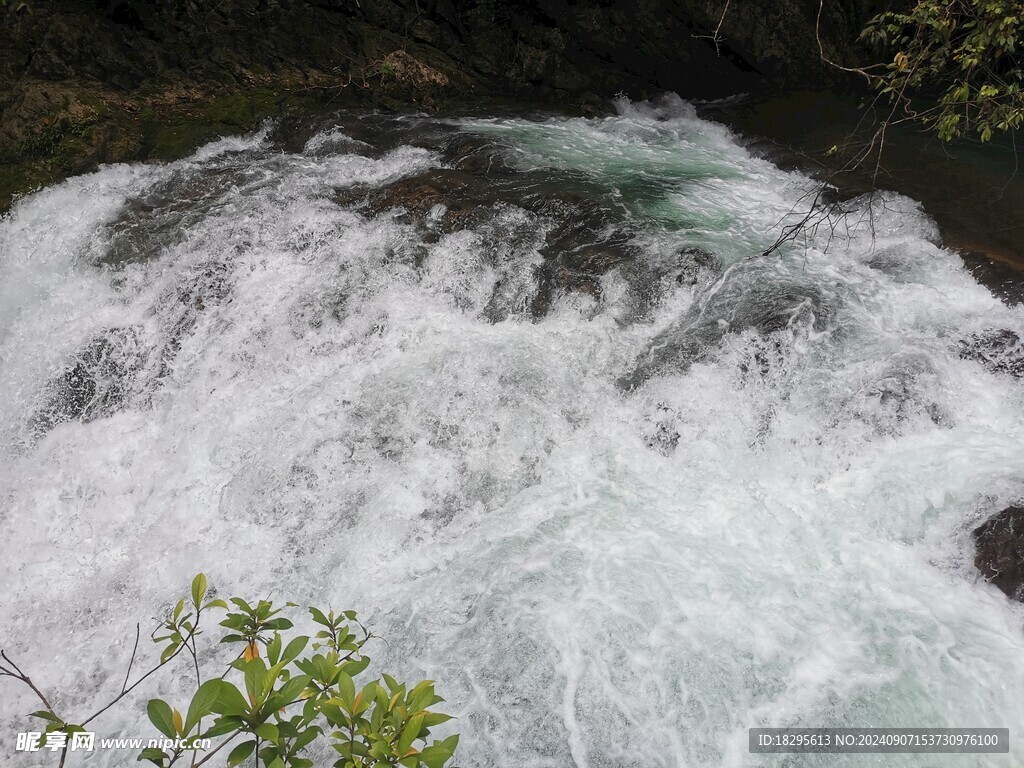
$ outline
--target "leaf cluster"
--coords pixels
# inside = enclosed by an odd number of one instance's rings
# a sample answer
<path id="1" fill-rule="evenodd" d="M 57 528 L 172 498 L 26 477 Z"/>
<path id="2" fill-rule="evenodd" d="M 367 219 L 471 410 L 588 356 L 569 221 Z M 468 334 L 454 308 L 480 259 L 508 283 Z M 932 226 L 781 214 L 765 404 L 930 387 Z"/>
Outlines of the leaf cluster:
<path id="1" fill-rule="evenodd" d="M 429 740 L 432 729 L 452 718 L 433 709 L 444 700 L 435 693 L 433 681 L 425 680 L 410 687 L 385 674 L 377 679 L 359 680 L 371 662 L 364 647 L 374 637 L 359 621 L 355 612 L 309 608 L 310 620 L 318 628 L 312 637 L 294 632 L 294 622 L 284 614 L 297 606 L 291 602 L 277 608 L 270 600 L 209 599 L 207 578 L 199 573 L 192 582 L 190 598 L 180 599 L 159 623 L 151 638 L 161 649 L 159 663 L 129 687 L 127 679 L 119 697 L 84 722 L 75 724 L 59 717 L 39 690 L 5 655 L 0 672 L 28 684 L 47 707 L 31 715 L 46 721 L 46 733 L 83 731 L 84 725 L 121 699 L 148 676 L 182 654 L 191 658 L 197 686 L 187 706 L 178 708 L 159 698 L 147 702 L 148 721 L 174 746 L 144 749 L 137 759 L 165 768 L 184 762 L 197 768 L 225 751 L 227 768 L 248 764 L 258 768 L 313 768 L 309 754 L 318 742 L 326 742 L 338 755 L 334 768 L 376 768 L 389 765 L 407 768 L 444 768 L 454 754 L 459 736 Z M 204 616 L 211 611 L 223 611 L 221 643 L 240 650 L 219 676 L 203 681 L 196 642 Z M 216 740 L 216 744 L 203 756 L 198 749 Z"/>
<path id="2" fill-rule="evenodd" d="M 883 74 L 872 77 L 875 87 L 903 108 L 909 117 L 920 120 L 932 127 L 944 141 L 974 133 L 982 141 L 988 141 L 994 133 L 1015 130 L 1024 122 L 1024 3 L 1017 0 L 918 0 L 909 10 L 885 12 L 870 21 L 861 35 L 864 39 L 890 52 L 892 57 Z M 937 95 L 936 105 L 920 110 L 910 102 L 913 97 Z"/>

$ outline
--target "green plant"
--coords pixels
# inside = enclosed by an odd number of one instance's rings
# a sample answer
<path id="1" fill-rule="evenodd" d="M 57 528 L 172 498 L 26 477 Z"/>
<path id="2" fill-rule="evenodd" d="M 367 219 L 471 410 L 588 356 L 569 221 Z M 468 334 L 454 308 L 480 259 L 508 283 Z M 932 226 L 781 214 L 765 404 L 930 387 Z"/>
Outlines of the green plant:
<path id="1" fill-rule="evenodd" d="M 893 56 L 881 74 L 871 73 L 867 76 L 880 92 L 888 96 L 907 118 L 921 121 L 935 129 L 941 138 L 947 140 L 973 133 L 986 142 L 995 132 L 1015 130 L 1024 122 L 1024 57 L 1020 48 L 1024 41 L 1024 4 L 1017 0 L 919 0 L 907 11 L 888 11 L 871 20 L 862 34 L 865 39 L 889 51 Z M 937 94 L 937 104 L 921 109 L 911 101 L 915 96 Z"/>
<path id="2" fill-rule="evenodd" d="M 356 681 L 371 663 L 363 648 L 374 637 L 350 610 L 337 614 L 309 607 L 310 619 L 319 628 L 312 638 L 294 633 L 293 621 L 284 614 L 296 604 L 277 607 L 268 600 L 208 599 L 206 577 L 199 573 L 192 582 L 190 597 L 179 600 L 153 632 L 152 640 L 162 647 L 158 663 L 129 685 L 138 645 L 138 638 L 120 694 L 89 717 L 77 722 L 58 715 L 48 699 L 9 657 L 1 651 L 0 676 L 12 677 L 29 687 L 45 708 L 30 715 L 45 722 L 46 738 L 83 732 L 89 723 L 132 692 L 144 680 L 183 654 L 191 661 L 188 673 L 195 681 L 195 691 L 186 707 L 177 708 L 159 698 L 147 702 L 147 717 L 169 746 L 145 748 L 138 758 L 163 768 L 186 763 L 197 768 L 221 754 L 229 768 L 247 763 L 268 768 L 312 768 L 314 762 L 306 755 L 317 742 L 325 739 L 339 755 L 334 768 L 397 766 L 408 768 L 441 768 L 451 760 L 458 742 L 458 735 L 426 743 L 432 729 L 452 718 L 431 708 L 444 700 L 435 694 L 432 680 L 421 681 L 410 688 L 387 675 L 358 685 Z M 215 678 L 204 675 L 197 643 L 204 617 L 214 610 L 227 612 L 218 624 L 226 630 L 219 642 L 241 648 L 236 656 Z M 211 748 L 202 757 L 197 748 L 209 741 Z M 69 748 L 65 745 L 59 761 L 62 767 Z"/>
<path id="3" fill-rule="evenodd" d="M 1024 123 L 1024 4 L 1019 0 L 910 0 L 869 20 L 860 37 L 892 57 L 889 61 L 859 67 L 842 65 L 827 57 L 821 31 L 826 2 L 819 0 L 814 32 L 821 60 L 832 67 L 863 76 L 880 94 L 890 99 L 893 107 L 857 164 L 877 147 L 880 154 L 887 126 L 896 122 L 919 122 L 935 130 L 944 141 L 974 133 L 984 142 L 998 132 L 1011 132 Z M 721 39 L 720 33 L 731 3 L 726 0 L 717 25 L 711 35 L 698 35 L 712 40 L 718 49 Z M 934 100 L 934 106 L 920 107 L 921 100 Z"/>

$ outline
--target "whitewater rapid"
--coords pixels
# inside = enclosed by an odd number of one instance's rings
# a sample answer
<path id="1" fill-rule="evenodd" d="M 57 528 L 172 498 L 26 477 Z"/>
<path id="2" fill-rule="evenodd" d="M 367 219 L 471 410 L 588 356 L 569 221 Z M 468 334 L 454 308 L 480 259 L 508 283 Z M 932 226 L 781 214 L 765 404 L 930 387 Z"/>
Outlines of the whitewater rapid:
<path id="1" fill-rule="evenodd" d="M 671 97 L 657 104 L 619 104 L 617 116 L 468 119 L 344 117 L 294 146 L 270 124 L 251 136 L 223 139 L 176 163 L 108 166 L 24 197 L 0 223 L 0 642 L 67 711 L 83 712 L 120 688 L 136 627 L 178 596 L 199 570 L 222 592 L 354 609 L 386 641 L 372 651 L 378 671 L 436 679 L 462 736 L 457 765 L 511 768 L 658 766 L 1008 766 L 1024 763 L 1024 610 L 977 576 L 970 530 L 1024 493 L 1024 391 L 1020 381 L 961 352 L 993 328 L 1024 332 L 1024 308 L 1006 306 L 973 280 L 918 204 L 894 194 L 849 202 L 846 217 L 761 258 L 814 185 L 748 153 L 728 131 Z M 592 292 L 555 289 L 542 312 L 535 309 L 552 217 L 502 200 L 469 228 L 423 235 L 446 211 L 435 207 L 425 222 L 337 199 L 347 189 L 373 189 L 453 163 L 449 142 L 469 137 L 523 174 L 547 173 L 599 200 L 628 238 L 631 259 L 602 274 Z M 749 726 L 1009 726 L 1012 755 L 748 755 Z M 10 751 L 35 703 L 11 682 L 0 680 L 3 764 L 37 764 Z M 106 734 L 149 735 L 142 705 L 116 707 L 94 724 Z M 179 696 L 181 675 L 161 675 L 138 697 Z M 87 765 L 135 765 L 134 753 L 93 754 Z M 681 264 L 695 253 L 714 262 L 705 269 Z"/>

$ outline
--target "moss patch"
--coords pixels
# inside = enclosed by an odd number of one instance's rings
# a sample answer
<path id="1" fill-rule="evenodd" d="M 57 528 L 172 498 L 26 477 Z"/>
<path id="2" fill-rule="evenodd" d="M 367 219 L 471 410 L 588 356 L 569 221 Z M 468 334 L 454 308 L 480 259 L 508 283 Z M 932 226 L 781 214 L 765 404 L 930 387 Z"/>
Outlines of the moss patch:
<path id="1" fill-rule="evenodd" d="M 73 117 L 66 106 L 57 105 L 44 117 L 29 122 L 17 138 L 0 147 L 0 212 L 8 209 L 15 197 L 72 174 L 86 171 L 98 164 L 146 159 L 171 160 L 187 155 L 203 144 L 223 136 L 249 131 L 262 120 L 279 113 L 286 102 L 302 101 L 269 87 L 255 87 L 240 91 L 205 94 L 197 90 L 167 89 L 137 93 L 128 99 L 109 93 L 98 95 L 94 87 L 84 83 L 74 99 L 77 107 Z"/>
<path id="2" fill-rule="evenodd" d="M 62 118 L 33 132 L 29 132 L 13 145 L 0 149 L 0 210 L 6 210 L 15 195 L 30 191 L 76 171 L 81 160 L 88 155 L 93 141 L 93 134 L 98 123 L 98 114 L 92 114 L 86 117 L 77 119 Z"/>
<path id="3" fill-rule="evenodd" d="M 207 142 L 223 136 L 249 130 L 262 120 L 278 113 L 280 100 L 277 93 L 267 88 L 256 88 L 249 91 L 230 93 L 179 105 L 148 107 L 139 114 L 139 122 L 145 156 L 165 160 L 174 159 L 185 155 Z"/>

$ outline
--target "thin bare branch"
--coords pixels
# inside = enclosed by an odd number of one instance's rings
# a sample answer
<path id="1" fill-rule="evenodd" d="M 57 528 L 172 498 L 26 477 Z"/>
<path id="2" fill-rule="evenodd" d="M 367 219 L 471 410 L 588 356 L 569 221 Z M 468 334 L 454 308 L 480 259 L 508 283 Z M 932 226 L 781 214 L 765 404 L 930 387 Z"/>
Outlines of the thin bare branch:
<path id="1" fill-rule="evenodd" d="M 125 692 L 133 665 L 136 658 L 140 636 L 140 624 L 137 622 L 136 632 L 136 636 L 132 654 L 126 673 L 125 679 L 121 689 L 121 693 Z"/>

